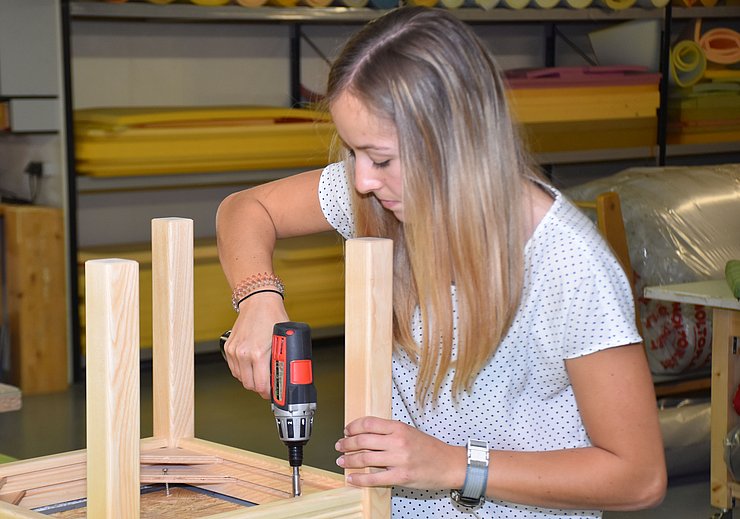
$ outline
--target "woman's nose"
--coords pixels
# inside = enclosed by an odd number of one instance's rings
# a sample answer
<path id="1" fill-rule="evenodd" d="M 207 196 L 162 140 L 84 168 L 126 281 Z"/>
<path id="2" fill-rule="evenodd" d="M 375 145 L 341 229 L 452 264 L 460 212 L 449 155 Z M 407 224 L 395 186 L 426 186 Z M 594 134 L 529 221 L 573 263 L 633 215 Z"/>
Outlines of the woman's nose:
<path id="1" fill-rule="evenodd" d="M 355 165 L 355 188 L 362 194 L 370 193 L 379 189 L 382 187 L 382 181 L 377 173 L 373 171 L 371 166 L 362 164 L 358 160 Z"/>

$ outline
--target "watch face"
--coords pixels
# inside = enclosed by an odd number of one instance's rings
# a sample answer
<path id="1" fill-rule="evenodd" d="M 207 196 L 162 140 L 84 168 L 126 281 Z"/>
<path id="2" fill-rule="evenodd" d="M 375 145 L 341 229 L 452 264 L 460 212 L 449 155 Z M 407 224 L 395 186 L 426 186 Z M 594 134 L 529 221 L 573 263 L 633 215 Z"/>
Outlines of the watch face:
<path id="1" fill-rule="evenodd" d="M 479 466 L 488 466 L 489 458 L 489 452 L 488 443 L 486 442 L 474 440 L 469 440 L 467 450 L 468 460 L 468 464 L 472 464 L 474 463 Z"/>

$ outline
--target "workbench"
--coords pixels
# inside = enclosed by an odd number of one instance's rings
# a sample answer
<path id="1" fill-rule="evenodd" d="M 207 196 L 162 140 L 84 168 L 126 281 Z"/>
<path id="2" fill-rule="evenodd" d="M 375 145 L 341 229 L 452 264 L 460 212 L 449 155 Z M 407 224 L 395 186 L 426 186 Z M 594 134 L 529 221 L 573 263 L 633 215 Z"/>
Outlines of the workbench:
<path id="1" fill-rule="evenodd" d="M 740 301 L 733 296 L 725 280 L 714 280 L 681 284 L 646 287 L 644 291 L 645 297 L 662 300 L 702 305 L 713 309 L 712 326 L 712 360 L 710 448 L 711 452 L 710 482 L 711 490 L 710 496 L 711 505 L 729 513 L 733 506 L 733 498 L 740 496 L 740 483 L 734 481 L 728 470 L 724 459 L 725 439 L 729 431 L 740 422 L 740 416 L 733 410 L 732 401 L 740 383 L 740 363 L 737 359 L 738 355 L 738 338 L 740 334 Z"/>

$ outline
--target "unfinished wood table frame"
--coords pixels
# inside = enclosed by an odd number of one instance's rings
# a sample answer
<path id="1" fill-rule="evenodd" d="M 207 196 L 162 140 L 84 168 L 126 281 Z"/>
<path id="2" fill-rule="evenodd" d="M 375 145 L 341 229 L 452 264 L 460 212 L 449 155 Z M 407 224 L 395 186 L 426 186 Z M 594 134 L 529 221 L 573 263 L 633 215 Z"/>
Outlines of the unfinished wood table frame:
<path id="1" fill-rule="evenodd" d="M 139 408 L 139 353 L 138 263 L 119 259 L 92 260 L 86 263 L 87 355 L 87 449 L 0 465 L 0 517 L 25 519 L 49 517 L 31 509 L 86 498 L 88 517 L 137 519 L 140 515 L 139 485 L 149 483 L 185 483 L 260 505 L 208 516 L 213 519 L 242 518 L 390 518 L 390 489 L 362 489 L 346 485 L 341 475 L 310 467 L 303 467 L 303 496 L 291 498 L 291 469 L 285 461 L 199 439 L 194 436 L 193 301 L 192 220 L 177 218 L 165 218 L 152 221 L 153 295 L 153 438 L 140 439 Z M 346 422 L 363 415 L 390 417 L 390 389 L 392 281 L 392 243 L 388 239 L 355 239 L 346 243 Z"/>
<path id="2" fill-rule="evenodd" d="M 727 467 L 724 456 L 726 438 L 729 432 L 740 423 L 740 418 L 733 408 L 733 399 L 740 383 L 739 339 L 740 335 L 740 301 L 735 299 L 724 279 L 651 287 L 645 287 L 645 296 L 650 298 L 705 306 L 712 309 L 712 360 L 710 446 L 710 505 L 726 512 L 733 509 L 735 498 L 740 497 L 740 483 L 734 480 Z"/>

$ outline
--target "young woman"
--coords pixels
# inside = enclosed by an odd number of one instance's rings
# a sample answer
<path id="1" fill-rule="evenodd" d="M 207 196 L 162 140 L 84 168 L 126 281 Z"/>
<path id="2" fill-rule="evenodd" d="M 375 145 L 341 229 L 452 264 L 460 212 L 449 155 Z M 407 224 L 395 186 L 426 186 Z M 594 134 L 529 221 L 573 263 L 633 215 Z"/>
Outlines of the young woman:
<path id="1" fill-rule="evenodd" d="M 330 71 L 327 99 L 344 155 L 342 162 L 231 195 L 221 204 L 217 218 L 219 253 L 239 313 L 226 348 L 230 369 L 246 388 L 269 397 L 268 364 L 272 324 L 289 319 L 281 300 L 282 282 L 270 272 L 275 239 L 335 229 L 346 237 L 377 236 L 394 240 L 394 296 L 393 421 L 368 416 L 348 424 L 337 444 L 339 467 L 379 467 L 381 471 L 352 475 L 350 484 L 361 486 L 393 486 L 393 517 L 449 517 L 473 511 L 479 518 L 600 517 L 600 510 L 627 510 L 656 506 L 665 495 L 666 473 L 652 382 L 635 322 L 631 289 L 624 273 L 592 224 L 529 164 L 510 117 L 498 68 L 471 29 L 446 11 L 423 8 L 399 8 L 368 24 L 350 40 Z"/>

